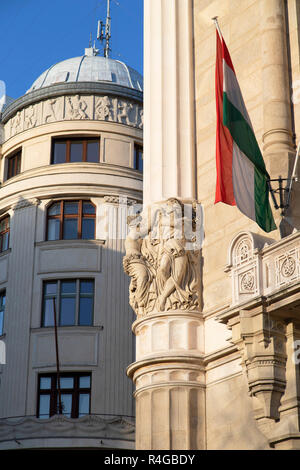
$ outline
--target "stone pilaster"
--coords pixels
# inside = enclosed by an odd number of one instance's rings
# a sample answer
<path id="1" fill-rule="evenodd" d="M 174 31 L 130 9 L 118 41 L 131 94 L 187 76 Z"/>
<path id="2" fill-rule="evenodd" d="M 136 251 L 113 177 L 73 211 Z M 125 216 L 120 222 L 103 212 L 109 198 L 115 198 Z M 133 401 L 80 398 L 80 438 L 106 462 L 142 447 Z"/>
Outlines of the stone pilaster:
<path id="1" fill-rule="evenodd" d="M 197 449 L 205 447 L 205 406 L 203 360 L 203 321 L 201 315 L 200 249 L 193 239 L 194 225 L 192 212 L 195 211 L 196 194 L 194 101 L 192 1 L 188 0 L 144 0 L 145 18 L 144 47 L 144 210 L 136 226 L 132 226 L 126 242 L 125 270 L 131 278 L 130 291 L 130 303 L 138 316 L 133 328 L 137 341 L 136 362 L 129 367 L 128 372 L 136 384 L 136 445 L 138 449 Z M 185 213 L 184 203 L 188 201 L 190 210 Z"/>
<path id="2" fill-rule="evenodd" d="M 200 268 L 200 250 L 195 237 L 196 214 L 195 207 L 185 205 L 177 199 L 172 198 L 146 208 L 138 219 L 134 221 L 126 241 L 126 255 L 124 259 L 124 269 L 131 278 L 130 289 L 130 303 L 138 317 L 132 328 L 136 338 L 136 362 L 128 368 L 128 373 L 134 380 L 136 387 L 136 449 L 200 449 L 205 447 L 205 377 L 203 361 L 204 348 L 203 333 L 203 320 L 201 314 Z"/>
<path id="3" fill-rule="evenodd" d="M 291 98 L 292 90 L 289 75 L 289 50 L 287 40 L 285 2 L 278 0 L 262 0 L 261 5 L 262 58 L 263 96 L 263 120 L 264 124 L 263 145 L 264 155 L 271 178 L 275 179 L 279 177 L 286 178 L 290 177 L 293 169 L 295 154 L 295 147 L 293 133 Z M 293 228 L 300 226 L 300 212 L 293 196 L 290 209 L 286 214 L 287 218 L 281 223 L 281 231 L 282 237 L 292 232 Z M 276 223 L 280 222 L 280 215 L 278 210 Z M 298 186 L 294 184 L 294 190 L 300 191 Z"/>

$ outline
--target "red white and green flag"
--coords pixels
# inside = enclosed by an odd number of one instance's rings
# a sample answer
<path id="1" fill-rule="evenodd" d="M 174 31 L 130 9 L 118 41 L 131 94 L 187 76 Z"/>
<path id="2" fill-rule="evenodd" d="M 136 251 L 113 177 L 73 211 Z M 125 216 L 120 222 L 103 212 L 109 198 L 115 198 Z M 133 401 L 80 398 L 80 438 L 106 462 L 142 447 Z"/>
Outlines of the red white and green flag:
<path id="1" fill-rule="evenodd" d="M 216 153 L 217 178 L 215 203 L 222 202 L 231 205 L 236 205 L 241 212 L 254 221 L 266 232 L 270 232 L 276 228 L 269 202 L 269 188 L 267 182 L 269 178 L 253 129 L 240 89 L 232 62 L 225 41 L 217 29 L 216 90 L 216 98 L 217 118 Z"/>

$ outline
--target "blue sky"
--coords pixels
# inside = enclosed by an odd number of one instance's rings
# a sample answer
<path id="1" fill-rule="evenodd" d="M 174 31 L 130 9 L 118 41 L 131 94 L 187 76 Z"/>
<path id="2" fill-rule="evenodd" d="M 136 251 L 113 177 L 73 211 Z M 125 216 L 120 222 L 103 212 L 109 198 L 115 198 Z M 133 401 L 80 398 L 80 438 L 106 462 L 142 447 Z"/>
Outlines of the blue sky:
<path id="1" fill-rule="evenodd" d="M 90 33 L 96 38 L 98 19 L 105 20 L 107 0 L 0 0 L 0 79 L 6 83 L 6 94 L 12 97 L 16 98 L 24 94 L 38 76 L 46 69 L 55 63 L 65 59 L 82 55 L 89 43 Z M 111 57 L 125 62 L 139 72 L 143 74 L 143 0 L 111 0 L 112 34 L 112 50 Z M 98 49 L 100 45 L 96 40 Z"/>

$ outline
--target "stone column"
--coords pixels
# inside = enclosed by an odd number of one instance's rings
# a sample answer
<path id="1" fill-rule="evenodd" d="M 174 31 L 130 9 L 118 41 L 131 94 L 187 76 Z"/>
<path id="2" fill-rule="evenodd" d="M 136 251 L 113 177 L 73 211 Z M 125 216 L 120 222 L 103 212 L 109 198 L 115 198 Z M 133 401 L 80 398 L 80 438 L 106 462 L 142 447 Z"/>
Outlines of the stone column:
<path id="1" fill-rule="evenodd" d="M 287 41 L 285 2 L 281 0 L 262 0 L 261 5 L 262 58 L 263 98 L 263 115 L 264 123 L 263 146 L 264 155 L 271 178 L 275 179 L 279 177 L 286 178 L 290 177 L 293 169 L 295 154 L 295 147 L 293 139 L 293 132 L 291 98 L 291 84 L 289 78 L 289 53 Z M 290 208 L 286 214 L 286 218 L 281 221 L 280 212 L 276 211 L 276 224 L 280 222 L 281 236 L 289 235 L 294 227 L 300 228 L 300 210 L 297 201 L 299 190 L 299 184 L 294 184 Z M 273 183 L 274 189 L 277 183 Z"/>
<path id="2" fill-rule="evenodd" d="M 136 449 L 203 449 L 205 445 L 205 419 L 203 319 L 201 315 L 200 268 L 200 245 L 195 239 L 201 230 L 195 231 L 199 210 L 196 201 L 195 141 L 194 110 L 192 0 L 145 0 L 145 30 L 144 155 L 144 209 L 139 220 L 133 224 L 126 242 L 125 270 L 131 278 L 130 291 L 130 303 L 137 315 L 133 328 L 136 338 L 136 362 L 128 368 L 128 375 L 133 378 L 136 386 Z"/>
<path id="3" fill-rule="evenodd" d="M 280 172 L 284 171 L 282 159 L 282 151 L 287 156 L 287 152 L 293 152 L 294 148 L 292 130 L 291 105 L 290 97 L 291 93 L 288 72 L 288 52 L 287 47 L 284 2 L 281 0 L 263 0 L 262 5 L 262 67 L 264 106 L 263 110 L 264 118 L 264 152 L 265 156 L 271 155 L 270 166 L 273 172 Z"/>

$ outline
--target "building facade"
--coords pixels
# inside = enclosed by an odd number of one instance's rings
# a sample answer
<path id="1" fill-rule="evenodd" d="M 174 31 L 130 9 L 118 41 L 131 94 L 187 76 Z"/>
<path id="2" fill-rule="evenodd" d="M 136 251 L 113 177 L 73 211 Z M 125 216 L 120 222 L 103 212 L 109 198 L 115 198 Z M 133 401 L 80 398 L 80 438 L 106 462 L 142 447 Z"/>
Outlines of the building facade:
<path id="1" fill-rule="evenodd" d="M 295 449 L 300 447 L 299 410 L 299 362 L 297 350 L 299 343 L 299 183 L 294 181 L 290 205 L 283 215 L 272 206 L 278 229 L 267 234 L 234 207 L 214 203 L 216 175 L 215 164 L 216 118 L 215 88 L 216 31 L 212 18 L 216 16 L 229 49 L 248 112 L 271 179 L 291 178 L 299 136 L 299 1 L 295 0 L 145 0 L 144 99 L 144 205 L 154 212 L 151 229 L 142 224 L 145 234 L 156 239 L 152 246 L 144 237 L 137 244 L 130 233 L 126 243 L 126 269 L 132 280 L 130 298 L 137 315 L 133 327 L 137 340 L 136 361 L 127 369 L 136 386 L 136 446 L 140 449 Z M 201 206 L 204 239 L 200 246 L 189 247 L 192 238 L 185 233 L 175 239 L 175 229 L 186 225 L 184 205 Z M 141 276 L 148 289 L 138 281 Z M 167 223 L 171 229 L 166 236 Z M 142 216 L 147 220 L 147 209 Z"/>
<path id="2" fill-rule="evenodd" d="M 121 62 L 98 56 L 94 48 L 88 48 L 84 55 L 53 65 L 38 78 L 27 93 L 7 106 L 1 116 L 1 125 L 0 254 L 0 332 L 1 347 L 0 384 L 0 449 L 37 448 L 134 448 L 135 414 L 131 381 L 126 375 L 126 368 L 133 359 L 134 339 L 130 329 L 133 315 L 128 303 L 128 279 L 123 272 L 122 263 L 127 212 L 131 205 L 142 201 L 142 129 L 143 125 L 142 76 Z M 60 387 L 56 384 L 59 373 Z"/>

